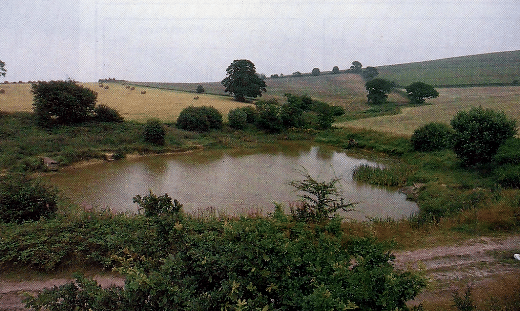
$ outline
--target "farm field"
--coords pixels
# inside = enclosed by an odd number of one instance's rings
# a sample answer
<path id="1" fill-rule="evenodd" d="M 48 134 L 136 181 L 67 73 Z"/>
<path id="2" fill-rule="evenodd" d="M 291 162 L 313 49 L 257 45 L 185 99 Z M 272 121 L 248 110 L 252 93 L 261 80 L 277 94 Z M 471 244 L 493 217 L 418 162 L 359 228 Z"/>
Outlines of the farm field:
<path id="1" fill-rule="evenodd" d="M 508 51 L 504 52 L 490 53 L 458 57 L 411 63 L 383 66 L 377 67 L 380 77 L 391 81 L 395 81 L 398 85 L 405 86 L 417 81 L 421 81 L 436 86 L 453 86 L 490 85 L 494 84 L 511 85 L 515 80 L 520 81 L 520 51 Z"/>
<path id="2" fill-rule="evenodd" d="M 401 113 L 397 115 L 373 117 L 373 118 L 360 119 L 336 124 L 336 126 L 368 129 L 407 136 L 411 136 L 416 128 L 431 122 L 441 122 L 449 124 L 450 121 L 457 112 L 461 110 L 468 110 L 473 107 L 481 106 L 484 108 L 490 108 L 494 110 L 502 110 L 509 116 L 515 119 L 520 123 L 520 86 L 507 86 L 503 87 L 479 87 L 457 88 L 441 88 L 437 89 L 440 94 L 438 98 L 427 100 L 430 105 L 403 108 Z"/>
<path id="3" fill-rule="evenodd" d="M 82 83 L 82 84 L 98 93 L 97 105 L 103 104 L 118 110 L 123 116 L 125 120 L 143 122 L 151 118 L 157 118 L 165 122 L 171 122 L 175 121 L 181 110 L 190 105 L 197 106 L 212 106 L 221 111 L 225 117 L 229 110 L 238 107 L 246 105 L 235 101 L 231 97 L 203 94 L 199 94 L 195 95 L 190 93 L 144 87 L 135 87 L 135 90 L 127 89 L 124 85 L 116 83 L 106 83 L 109 89 L 100 88 L 98 83 Z M 24 111 L 32 111 L 33 96 L 31 92 L 31 84 L 23 83 L 25 84 L 4 84 L 0 87 L 5 90 L 5 94 L 0 94 L 0 110 L 5 112 Z M 146 94 L 141 94 L 141 91 L 146 91 Z M 200 99 L 194 99 L 196 95 Z"/>
<path id="4" fill-rule="evenodd" d="M 366 109 L 366 97 L 365 82 L 359 74 L 323 74 L 319 76 L 309 76 L 295 77 L 287 76 L 283 78 L 269 78 L 265 80 L 267 85 L 267 92 L 257 99 L 267 100 L 272 98 L 284 101 L 284 94 L 289 93 L 297 95 L 308 95 L 318 100 L 334 105 L 341 106 L 350 110 L 357 111 Z M 201 83 L 163 83 L 141 82 L 132 82 L 132 84 L 188 92 L 194 92 L 198 84 L 203 86 L 207 94 L 226 95 L 224 88 L 219 82 Z"/>

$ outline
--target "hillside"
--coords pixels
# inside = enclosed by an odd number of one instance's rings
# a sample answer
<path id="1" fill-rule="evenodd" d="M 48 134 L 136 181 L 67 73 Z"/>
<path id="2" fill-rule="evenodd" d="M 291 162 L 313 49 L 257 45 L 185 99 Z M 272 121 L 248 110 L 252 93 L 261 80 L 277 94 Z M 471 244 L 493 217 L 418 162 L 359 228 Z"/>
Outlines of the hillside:
<path id="1" fill-rule="evenodd" d="M 314 98 L 328 103 L 345 107 L 354 110 L 362 110 L 366 109 L 366 98 L 365 81 L 357 74 L 343 74 L 326 74 L 318 76 L 310 76 L 275 78 L 269 78 L 265 80 L 267 85 L 267 92 L 260 98 L 265 100 L 273 98 L 282 99 L 285 93 L 290 93 L 300 95 L 306 94 Z M 223 95 L 230 95 L 224 92 L 224 88 L 219 82 L 201 83 L 165 83 L 143 82 L 132 82 L 132 84 L 144 86 L 191 92 L 195 92 L 197 85 L 202 85 L 208 94 Z"/>
<path id="2" fill-rule="evenodd" d="M 406 86 L 415 81 L 421 81 L 438 87 L 443 86 L 467 86 L 500 85 L 511 85 L 516 80 L 516 85 L 520 79 L 520 50 L 514 51 L 491 53 L 450 58 L 420 62 L 377 67 L 380 77 L 388 80 L 397 82 L 398 85 Z"/>

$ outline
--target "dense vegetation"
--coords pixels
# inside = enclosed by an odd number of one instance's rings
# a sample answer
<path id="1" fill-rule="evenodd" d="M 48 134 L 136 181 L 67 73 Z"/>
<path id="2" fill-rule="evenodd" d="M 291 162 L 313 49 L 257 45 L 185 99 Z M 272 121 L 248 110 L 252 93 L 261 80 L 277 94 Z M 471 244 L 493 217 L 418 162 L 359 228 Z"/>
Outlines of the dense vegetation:
<path id="1" fill-rule="evenodd" d="M 214 219 L 195 219 L 178 215 L 156 218 L 116 218 L 112 220 L 95 217 L 79 220 L 76 224 L 84 235 L 83 239 L 59 223 L 53 223 L 55 233 L 67 232 L 69 242 L 61 253 L 86 243 L 83 247 L 97 250 L 97 256 L 111 254 L 118 271 L 127 277 L 125 287 L 102 289 L 93 281 L 79 277 L 76 284 L 72 283 L 43 292 L 39 297 L 27 300 L 32 307 L 46 307 L 50 310 L 79 307 L 83 310 L 221 310 L 344 310 L 356 307 L 360 310 L 404 310 L 406 301 L 414 297 L 425 284 L 424 279 L 409 272 L 395 271 L 391 264 L 392 258 L 386 246 L 371 239 L 350 237 L 342 234 L 340 222 L 335 221 L 313 226 L 300 222 L 294 222 L 284 215 L 279 213 L 270 218 Z M 130 226 L 118 227 L 123 222 Z M 87 255 L 84 251 L 75 256 Z M 47 225 L 46 232 L 52 229 Z"/>

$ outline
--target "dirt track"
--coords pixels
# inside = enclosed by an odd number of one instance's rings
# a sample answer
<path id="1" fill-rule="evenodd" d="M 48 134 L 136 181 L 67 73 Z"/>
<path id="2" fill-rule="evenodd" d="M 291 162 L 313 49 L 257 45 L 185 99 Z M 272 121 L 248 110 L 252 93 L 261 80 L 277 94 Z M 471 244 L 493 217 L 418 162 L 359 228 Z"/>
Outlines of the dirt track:
<path id="1" fill-rule="evenodd" d="M 426 300 L 435 299 L 445 299 L 450 297 L 454 287 L 463 284 L 472 284 L 476 286 L 487 281 L 492 278 L 514 273 L 520 276 L 520 261 L 513 261 L 512 257 L 514 253 L 520 253 L 520 235 L 503 238 L 490 238 L 486 237 L 465 241 L 459 245 L 438 247 L 411 251 L 396 252 L 395 266 L 400 269 L 422 269 L 430 280 L 430 286 L 413 301 L 419 303 Z M 50 288 L 67 283 L 71 279 L 54 279 L 17 282 L 0 278 L 0 311 L 9 310 L 25 310 L 21 302 L 24 291 L 33 294 L 45 288 Z M 111 276 L 99 276 L 95 278 L 99 284 L 105 287 L 113 284 L 118 285 L 124 285 L 124 279 Z"/>

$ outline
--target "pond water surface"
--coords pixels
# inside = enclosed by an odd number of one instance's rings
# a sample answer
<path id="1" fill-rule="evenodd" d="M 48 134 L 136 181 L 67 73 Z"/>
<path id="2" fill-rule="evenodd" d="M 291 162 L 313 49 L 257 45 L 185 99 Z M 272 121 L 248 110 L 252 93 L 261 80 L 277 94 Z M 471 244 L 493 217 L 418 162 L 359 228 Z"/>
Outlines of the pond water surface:
<path id="1" fill-rule="evenodd" d="M 138 207 L 132 200 L 136 194 L 145 195 L 151 190 L 156 195 L 166 194 L 182 203 L 184 211 L 197 214 L 203 214 L 213 211 L 220 214 L 243 215 L 257 211 L 267 214 L 274 211 L 274 202 L 282 203 L 286 207 L 298 200 L 298 193 L 288 182 L 295 180 L 304 180 L 302 172 L 306 172 L 318 181 L 328 181 L 335 176 L 342 178 L 338 186 L 346 202 L 358 202 L 355 206 L 356 211 L 343 215 L 359 220 L 366 220 L 366 217 L 391 218 L 398 219 L 407 217 L 417 211 L 417 204 L 406 200 L 405 195 L 392 190 L 359 183 L 352 180 L 352 174 L 355 167 L 362 164 L 377 165 L 375 162 L 349 157 L 345 153 L 324 147 L 288 143 L 267 148 L 241 151 L 229 150 L 197 151 L 183 154 L 150 156 L 91 165 L 80 168 L 66 168 L 44 178 L 62 190 L 64 194 L 78 204 L 110 209 L 117 212 L 136 212 Z"/>

